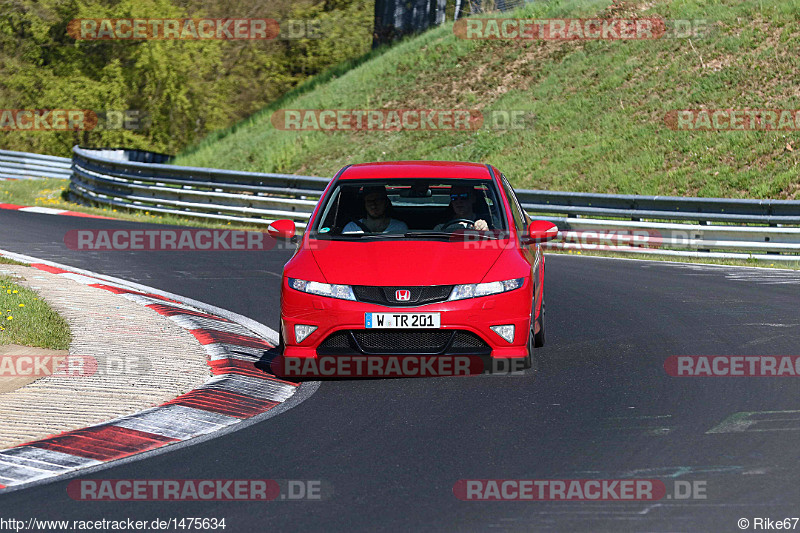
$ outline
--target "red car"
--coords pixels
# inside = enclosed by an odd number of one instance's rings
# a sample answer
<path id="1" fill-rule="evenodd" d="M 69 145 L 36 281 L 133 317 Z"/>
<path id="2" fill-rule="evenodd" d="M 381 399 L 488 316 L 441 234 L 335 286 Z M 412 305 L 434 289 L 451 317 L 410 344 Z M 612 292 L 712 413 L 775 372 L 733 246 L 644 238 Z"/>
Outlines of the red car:
<path id="1" fill-rule="evenodd" d="M 532 221 L 521 207 L 507 178 L 493 166 L 473 163 L 411 161 L 358 164 L 341 169 L 327 187 L 314 212 L 296 252 L 284 268 L 281 297 L 281 347 L 286 361 L 324 356 L 450 355 L 467 354 L 495 360 L 512 359 L 527 368 L 531 365 L 533 348 L 544 345 L 544 283 L 545 261 L 539 243 L 555 238 L 558 228 L 548 221 Z M 289 220 L 273 224 L 291 233 L 295 227 Z"/>

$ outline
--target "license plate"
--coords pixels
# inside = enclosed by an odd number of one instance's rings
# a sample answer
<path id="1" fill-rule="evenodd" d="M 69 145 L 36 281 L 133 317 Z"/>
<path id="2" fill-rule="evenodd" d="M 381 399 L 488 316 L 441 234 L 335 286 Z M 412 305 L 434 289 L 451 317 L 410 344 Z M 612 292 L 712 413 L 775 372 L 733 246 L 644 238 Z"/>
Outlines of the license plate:
<path id="1" fill-rule="evenodd" d="M 412 329 L 416 328 L 437 329 L 441 327 L 440 313 L 365 313 L 365 327 L 369 329 L 392 329 L 407 328 Z"/>

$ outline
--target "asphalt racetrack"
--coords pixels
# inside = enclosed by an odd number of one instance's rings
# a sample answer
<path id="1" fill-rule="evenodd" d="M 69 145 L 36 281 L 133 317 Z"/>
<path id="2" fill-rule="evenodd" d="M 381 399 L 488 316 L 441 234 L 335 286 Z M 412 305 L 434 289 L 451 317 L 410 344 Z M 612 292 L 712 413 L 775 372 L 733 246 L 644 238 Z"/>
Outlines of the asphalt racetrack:
<path id="1" fill-rule="evenodd" d="M 547 255 L 547 346 L 539 351 L 540 369 L 537 375 L 455 378 L 327 381 L 304 403 L 276 417 L 218 438 L 91 474 L 92 479 L 265 479 L 322 480 L 333 492 L 322 501 L 222 502 L 83 502 L 68 498 L 65 480 L 0 495 L 0 515 L 5 517 L 74 520 L 203 517 L 226 518 L 226 531 L 356 530 L 361 531 L 739 531 L 738 519 L 800 517 L 800 400 L 797 377 L 688 378 L 667 376 L 663 364 L 670 355 L 800 355 L 800 274 L 792 272 L 551 255 Z M 67 249 L 63 240 L 68 229 L 143 228 L 142 224 L 0 210 L 0 248 L 130 280 L 226 308 L 277 329 L 280 275 L 290 251 L 244 252 L 86 252 Z M 642 478 L 663 480 L 670 494 L 675 480 L 696 482 L 705 497 L 641 502 L 479 502 L 458 500 L 452 490 L 459 479 L 588 479 Z M 752 424 L 722 423 L 739 412 Z"/>

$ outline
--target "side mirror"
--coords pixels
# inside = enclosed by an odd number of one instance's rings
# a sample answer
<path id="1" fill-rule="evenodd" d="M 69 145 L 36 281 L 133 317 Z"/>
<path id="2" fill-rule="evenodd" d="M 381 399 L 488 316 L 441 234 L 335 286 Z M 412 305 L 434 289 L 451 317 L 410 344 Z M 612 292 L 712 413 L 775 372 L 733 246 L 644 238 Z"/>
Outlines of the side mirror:
<path id="1" fill-rule="evenodd" d="M 547 242 L 557 237 L 559 231 L 557 226 L 551 222 L 542 220 L 534 220 L 529 224 L 528 229 L 527 239 L 525 239 L 528 244 Z"/>
<path id="2" fill-rule="evenodd" d="M 267 226 L 267 231 L 270 236 L 276 239 L 280 239 L 289 240 L 294 238 L 296 233 L 296 226 L 294 221 L 287 219 L 275 220 Z"/>

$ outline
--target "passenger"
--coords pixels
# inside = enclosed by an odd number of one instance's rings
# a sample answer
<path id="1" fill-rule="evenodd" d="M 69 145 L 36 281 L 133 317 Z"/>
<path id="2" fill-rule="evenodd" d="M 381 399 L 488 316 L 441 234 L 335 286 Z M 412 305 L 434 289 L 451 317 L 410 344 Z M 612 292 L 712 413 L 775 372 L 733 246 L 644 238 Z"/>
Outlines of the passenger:
<path id="1" fill-rule="evenodd" d="M 475 195 L 474 188 L 470 186 L 452 186 L 450 196 L 451 200 L 448 210 L 448 219 L 434 228 L 435 231 L 442 231 L 446 230 L 451 231 L 461 228 L 467 228 L 484 231 L 489 229 L 488 223 L 476 215 L 473 208 L 475 201 Z M 465 221 L 469 220 L 471 224 Z"/>
<path id="2" fill-rule="evenodd" d="M 343 228 L 343 233 L 406 233 L 408 229 L 407 225 L 403 222 L 396 219 L 390 218 L 389 213 L 392 206 L 387 194 L 385 187 L 380 186 L 365 187 L 364 196 L 364 207 L 368 216 L 357 221 L 351 221 Z"/>

